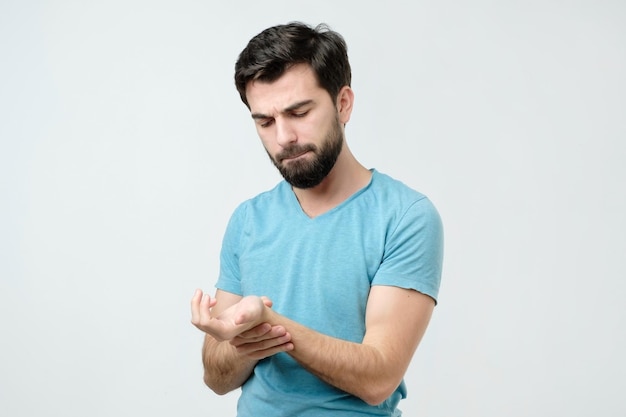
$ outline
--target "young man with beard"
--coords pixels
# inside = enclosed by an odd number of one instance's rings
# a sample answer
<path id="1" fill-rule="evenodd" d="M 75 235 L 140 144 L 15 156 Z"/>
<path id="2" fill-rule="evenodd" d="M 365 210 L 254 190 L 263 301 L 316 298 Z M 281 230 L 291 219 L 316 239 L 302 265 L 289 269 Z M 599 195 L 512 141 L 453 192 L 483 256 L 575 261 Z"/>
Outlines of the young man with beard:
<path id="1" fill-rule="evenodd" d="M 443 239 L 440 218 L 428 198 L 374 169 L 367 169 L 356 160 L 344 140 L 345 127 L 350 118 L 354 101 L 346 44 L 340 35 L 323 26 L 314 28 L 296 23 L 269 28 L 252 39 L 237 59 L 235 84 L 251 115 L 267 153 L 284 178 L 275 188 L 241 204 L 234 212 L 224 236 L 215 298 L 197 289 L 192 301 L 192 323 L 206 333 L 203 356 L 206 384 L 219 395 L 242 387 L 237 416 L 399 416 L 398 402 L 407 395 L 403 377 L 428 324 L 436 302 L 441 272 Z"/>

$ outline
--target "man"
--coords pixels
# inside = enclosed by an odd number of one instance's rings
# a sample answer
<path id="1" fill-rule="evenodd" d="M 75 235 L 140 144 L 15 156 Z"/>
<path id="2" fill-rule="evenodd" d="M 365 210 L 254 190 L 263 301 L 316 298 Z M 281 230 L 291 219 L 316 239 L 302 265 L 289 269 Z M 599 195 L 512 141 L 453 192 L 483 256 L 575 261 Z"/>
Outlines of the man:
<path id="1" fill-rule="evenodd" d="M 215 299 L 197 289 L 192 301 L 192 323 L 206 333 L 203 356 L 206 384 L 219 395 L 242 387 L 237 416 L 399 416 L 398 402 L 407 395 L 403 377 L 431 317 L 439 287 L 442 258 L 442 226 L 436 210 L 426 197 L 374 169 L 367 169 L 356 160 L 344 140 L 345 127 L 350 118 L 354 100 L 346 44 L 340 35 L 321 25 L 316 28 L 297 23 L 269 28 L 252 39 L 237 59 L 235 79 L 237 90 L 248 108 L 267 153 L 284 178 L 275 188 L 241 204 L 234 212 L 224 236 Z"/>

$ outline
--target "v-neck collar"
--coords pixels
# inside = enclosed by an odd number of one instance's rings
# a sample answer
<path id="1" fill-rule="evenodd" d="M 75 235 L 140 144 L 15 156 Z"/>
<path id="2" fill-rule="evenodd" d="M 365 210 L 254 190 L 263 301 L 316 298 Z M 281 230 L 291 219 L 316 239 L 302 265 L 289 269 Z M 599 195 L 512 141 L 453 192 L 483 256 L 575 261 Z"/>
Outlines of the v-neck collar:
<path id="1" fill-rule="evenodd" d="M 373 168 L 369 170 L 371 173 L 370 179 L 366 185 L 358 190 L 343 201 L 330 209 L 316 216 L 311 217 L 303 210 L 297 197 L 291 186 L 285 182 L 289 196 L 290 203 L 293 209 L 304 219 L 311 222 L 331 215 L 340 210 L 351 202 L 356 199 L 370 188 L 375 178 L 379 173 Z"/>

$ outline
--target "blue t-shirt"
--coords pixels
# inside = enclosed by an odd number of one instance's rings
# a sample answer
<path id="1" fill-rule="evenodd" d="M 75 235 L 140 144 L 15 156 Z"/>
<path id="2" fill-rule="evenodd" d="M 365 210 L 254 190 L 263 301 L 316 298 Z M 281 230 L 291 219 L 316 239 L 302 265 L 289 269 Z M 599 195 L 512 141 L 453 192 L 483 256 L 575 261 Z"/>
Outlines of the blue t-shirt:
<path id="1" fill-rule="evenodd" d="M 370 287 L 374 285 L 393 286 L 417 290 L 437 300 L 442 265 L 443 235 L 440 217 L 432 204 L 425 196 L 384 174 L 372 169 L 372 177 L 368 185 L 334 208 L 315 218 L 308 217 L 303 211 L 289 184 L 284 181 L 271 190 L 241 204 L 235 211 L 229 223 L 224 237 L 220 261 L 220 273 L 216 288 L 235 294 L 267 296 L 272 300 L 275 311 L 310 328 L 330 336 L 358 343 L 362 342 L 365 332 L 365 313 Z M 244 385 L 238 404 L 238 417 L 267 416 L 277 417 L 366 416 L 399 416 L 398 402 L 407 395 L 404 381 L 386 401 L 377 406 L 371 406 L 354 396 L 331 386 L 304 369 L 288 353 L 279 353 L 260 361 Z"/>

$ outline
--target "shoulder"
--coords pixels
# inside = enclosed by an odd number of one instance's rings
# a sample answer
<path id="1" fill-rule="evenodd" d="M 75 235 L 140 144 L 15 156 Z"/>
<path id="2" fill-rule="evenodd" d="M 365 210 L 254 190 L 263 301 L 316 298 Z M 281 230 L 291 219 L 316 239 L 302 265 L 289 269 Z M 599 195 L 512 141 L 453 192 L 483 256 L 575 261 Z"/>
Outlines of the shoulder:
<path id="1" fill-rule="evenodd" d="M 426 195 L 410 187 L 401 181 L 383 173 L 373 170 L 372 179 L 370 186 L 370 203 L 379 207 L 385 213 L 390 214 L 398 220 L 408 215 L 422 217 L 439 217 L 436 207 Z"/>
<path id="2" fill-rule="evenodd" d="M 418 201 L 426 198 L 426 196 L 420 192 L 410 187 L 403 182 L 388 175 L 380 172 L 376 170 L 372 170 L 371 192 L 378 198 L 399 204 L 412 204 Z"/>
<path id="3" fill-rule="evenodd" d="M 281 181 L 271 189 L 260 193 L 253 197 L 243 201 L 236 208 L 233 215 L 241 215 L 250 211 L 261 210 L 265 210 L 279 204 L 288 197 L 289 186 L 285 181 Z"/>
<path id="4" fill-rule="evenodd" d="M 293 194 L 288 183 L 281 181 L 273 188 L 244 201 L 237 206 L 232 215 L 229 223 L 238 225 L 240 227 L 245 227 L 252 224 L 268 224 L 280 218 L 277 213 L 280 211 L 284 213 L 285 210 L 292 205 Z"/>

